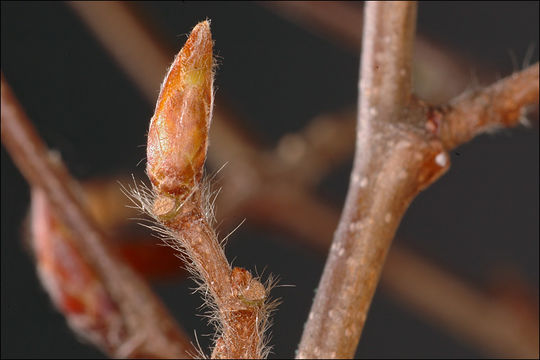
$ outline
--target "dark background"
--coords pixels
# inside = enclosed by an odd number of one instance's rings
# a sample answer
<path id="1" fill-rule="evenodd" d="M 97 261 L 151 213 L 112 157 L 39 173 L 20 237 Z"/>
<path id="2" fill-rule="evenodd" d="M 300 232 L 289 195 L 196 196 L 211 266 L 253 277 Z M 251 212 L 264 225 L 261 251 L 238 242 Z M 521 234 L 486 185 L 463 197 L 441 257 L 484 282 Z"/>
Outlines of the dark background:
<path id="1" fill-rule="evenodd" d="M 143 172 L 144 165 L 135 166 L 144 156 L 145 135 L 153 108 L 70 9 L 62 3 L 1 3 L 1 67 L 10 85 L 50 147 L 59 150 L 72 173 L 80 179 Z M 138 8 L 158 28 L 177 52 L 191 29 L 200 19 L 211 18 L 216 51 L 222 58 L 216 80 L 217 88 L 250 123 L 266 146 L 273 146 L 282 134 L 303 128 L 315 114 L 355 106 L 359 57 L 253 3 L 137 3 Z M 501 266 L 512 266 L 536 289 L 538 282 L 538 119 L 532 117 L 532 128 L 519 128 L 480 137 L 452 153 L 452 170 L 416 199 L 403 220 L 397 239 L 479 287 L 489 279 L 490 271 Z M 1 280 L 1 356 L 6 358 L 103 357 L 97 350 L 78 341 L 52 306 L 37 280 L 33 264 L 21 241 L 22 221 L 29 205 L 29 191 L 26 183 L 2 147 Z M 495 67 L 503 77 L 515 69 L 509 51 L 521 62 L 529 46 L 535 46 L 532 62 L 538 60 L 538 2 L 419 4 L 418 31 L 477 61 Z M 282 283 L 297 286 L 274 289 L 273 295 L 284 299 L 274 318 L 273 337 L 274 357 L 293 357 L 324 263 L 322 256 L 276 234 L 261 231 L 249 225 L 250 220 L 234 234 L 226 253 L 239 266 L 262 269 L 281 276 Z M 377 291 L 358 350 L 358 357 L 480 357 L 481 353 L 400 306 L 388 293 Z M 209 342 L 203 335 L 211 331 L 198 316 L 199 297 L 189 295 L 190 282 L 154 284 L 156 289 L 189 333 L 195 328 L 205 350 Z M 322 183 L 320 194 L 339 207 L 346 193 L 350 161 Z"/>

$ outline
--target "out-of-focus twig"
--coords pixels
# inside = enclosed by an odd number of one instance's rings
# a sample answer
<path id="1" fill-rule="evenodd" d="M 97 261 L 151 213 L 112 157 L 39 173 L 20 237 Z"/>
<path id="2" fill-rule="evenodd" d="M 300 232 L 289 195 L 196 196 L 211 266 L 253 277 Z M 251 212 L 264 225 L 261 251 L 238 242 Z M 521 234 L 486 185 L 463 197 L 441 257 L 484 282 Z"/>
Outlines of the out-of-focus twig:
<path id="1" fill-rule="evenodd" d="M 180 330 L 166 310 L 147 285 L 117 257 L 111 252 L 101 231 L 86 213 L 75 191 L 75 182 L 60 161 L 55 161 L 29 121 L 2 75 L 1 90 L 1 126 L 2 142 L 29 183 L 33 186 L 43 190 L 55 213 L 74 236 L 74 245 L 98 275 L 104 286 L 119 308 L 127 334 L 120 348 L 110 349 L 112 356 L 137 356 L 184 357 L 188 356 L 187 352 L 191 347 L 187 336 Z"/>

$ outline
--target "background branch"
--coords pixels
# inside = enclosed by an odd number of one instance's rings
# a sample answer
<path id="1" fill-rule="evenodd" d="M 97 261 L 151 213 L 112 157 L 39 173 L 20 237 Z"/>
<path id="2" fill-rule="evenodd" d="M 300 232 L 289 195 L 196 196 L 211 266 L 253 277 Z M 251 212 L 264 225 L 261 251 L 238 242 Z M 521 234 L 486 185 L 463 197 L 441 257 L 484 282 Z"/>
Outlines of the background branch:
<path id="1" fill-rule="evenodd" d="M 128 354 L 134 356 L 149 355 L 163 357 L 188 357 L 187 351 L 191 348 L 188 338 L 177 326 L 161 303 L 143 281 L 117 257 L 110 251 L 101 231 L 86 213 L 75 191 L 77 186 L 60 161 L 54 161 L 45 145 L 39 137 L 2 76 L 1 88 L 1 118 L 2 142 L 30 184 L 43 190 L 57 215 L 73 234 L 74 245 L 96 271 L 105 287 L 119 307 L 127 334 L 126 342 L 134 341 L 134 350 Z M 118 349 L 112 349 L 112 356 L 126 356 Z"/>

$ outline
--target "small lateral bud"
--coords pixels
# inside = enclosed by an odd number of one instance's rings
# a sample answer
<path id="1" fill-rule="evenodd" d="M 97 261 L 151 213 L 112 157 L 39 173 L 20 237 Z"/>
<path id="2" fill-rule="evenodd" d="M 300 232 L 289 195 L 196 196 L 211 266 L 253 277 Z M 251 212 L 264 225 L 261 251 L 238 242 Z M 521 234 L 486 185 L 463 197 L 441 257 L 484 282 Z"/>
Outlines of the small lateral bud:
<path id="1" fill-rule="evenodd" d="M 231 272 L 230 278 L 234 295 L 245 305 L 252 307 L 255 306 L 261 306 L 266 298 L 266 290 L 262 284 L 258 280 L 253 278 L 248 270 L 238 267 L 234 267 Z"/>
<path id="2" fill-rule="evenodd" d="M 158 192 L 179 196 L 187 194 L 201 178 L 208 145 L 208 133 L 211 119 L 213 102 L 213 59 L 212 54 L 213 44 L 211 36 L 209 21 L 203 21 L 195 26 L 186 43 L 176 57 L 164 81 L 156 106 L 155 113 L 151 120 L 148 136 L 147 151 L 147 174 Z"/>

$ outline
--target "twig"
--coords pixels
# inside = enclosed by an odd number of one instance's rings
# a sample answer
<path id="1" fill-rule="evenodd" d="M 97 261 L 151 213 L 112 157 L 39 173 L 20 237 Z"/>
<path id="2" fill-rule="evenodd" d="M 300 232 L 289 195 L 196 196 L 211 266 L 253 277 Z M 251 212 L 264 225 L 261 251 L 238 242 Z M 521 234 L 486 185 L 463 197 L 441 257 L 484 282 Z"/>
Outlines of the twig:
<path id="1" fill-rule="evenodd" d="M 194 27 L 188 39 L 171 66 L 166 76 L 158 98 L 155 113 L 151 120 L 147 145 L 147 174 L 152 183 L 152 195 L 147 199 L 145 193 L 135 189 L 136 197 L 148 213 L 163 226 L 161 231 L 167 244 L 180 251 L 198 283 L 202 294 L 211 310 L 210 320 L 218 324 L 212 358 L 264 358 L 267 354 L 265 335 L 268 315 L 268 290 L 245 269 L 236 267 L 231 269 L 221 245 L 212 227 L 213 212 L 209 203 L 207 185 L 202 181 L 204 164 L 208 145 L 208 135 L 213 109 L 213 44 L 209 21 L 203 21 Z"/>
<path id="2" fill-rule="evenodd" d="M 128 354 L 122 353 L 120 349 L 112 349 L 111 356 L 134 356 L 149 355 L 163 357 L 186 357 L 191 348 L 188 338 L 177 326 L 161 303 L 153 294 L 147 285 L 115 256 L 110 251 L 100 230 L 85 212 L 74 190 L 75 182 L 64 167 L 59 161 L 54 161 L 45 145 L 36 132 L 2 76 L 1 91 L 1 120 L 2 142 L 29 183 L 33 186 L 43 190 L 57 215 L 73 234 L 76 246 L 80 254 L 85 254 L 86 260 L 97 273 L 109 293 L 119 307 L 127 334 L 126 342 L 136 341 L 133 351 Z"/>
<path id="3" fill-rule="evenodd" d="M 468 141 L 478 134 L 498 128 L 515 126 L 525 117 L 526 105 L 538 103 L 539 91 L 539 62 L 522 71 L 514 74 L 490 86 L 471 93 L 466 93 L 452 101 L 448 107 L 433 111 L 430 127 L 440 138 L 446 149 L 452 149 Z"/>
<path id="4" fill-rule="evenodd" d="M 448 157 L 439 142 L 421 130 L 424 108 L 411 97 L 411 57 L 416 15 L 416 4 L 411 2 L 390 3 L 380 2 L 370 2 L 366 4 L 361 73 L 357 144 L 354 166 L 346 202 L 299 347 L 298 358 L 335 358 L 350 357 L 354 355 L 386 255 L 402 215 L 415 195 L 441 175 L 448 167 Z"/>

